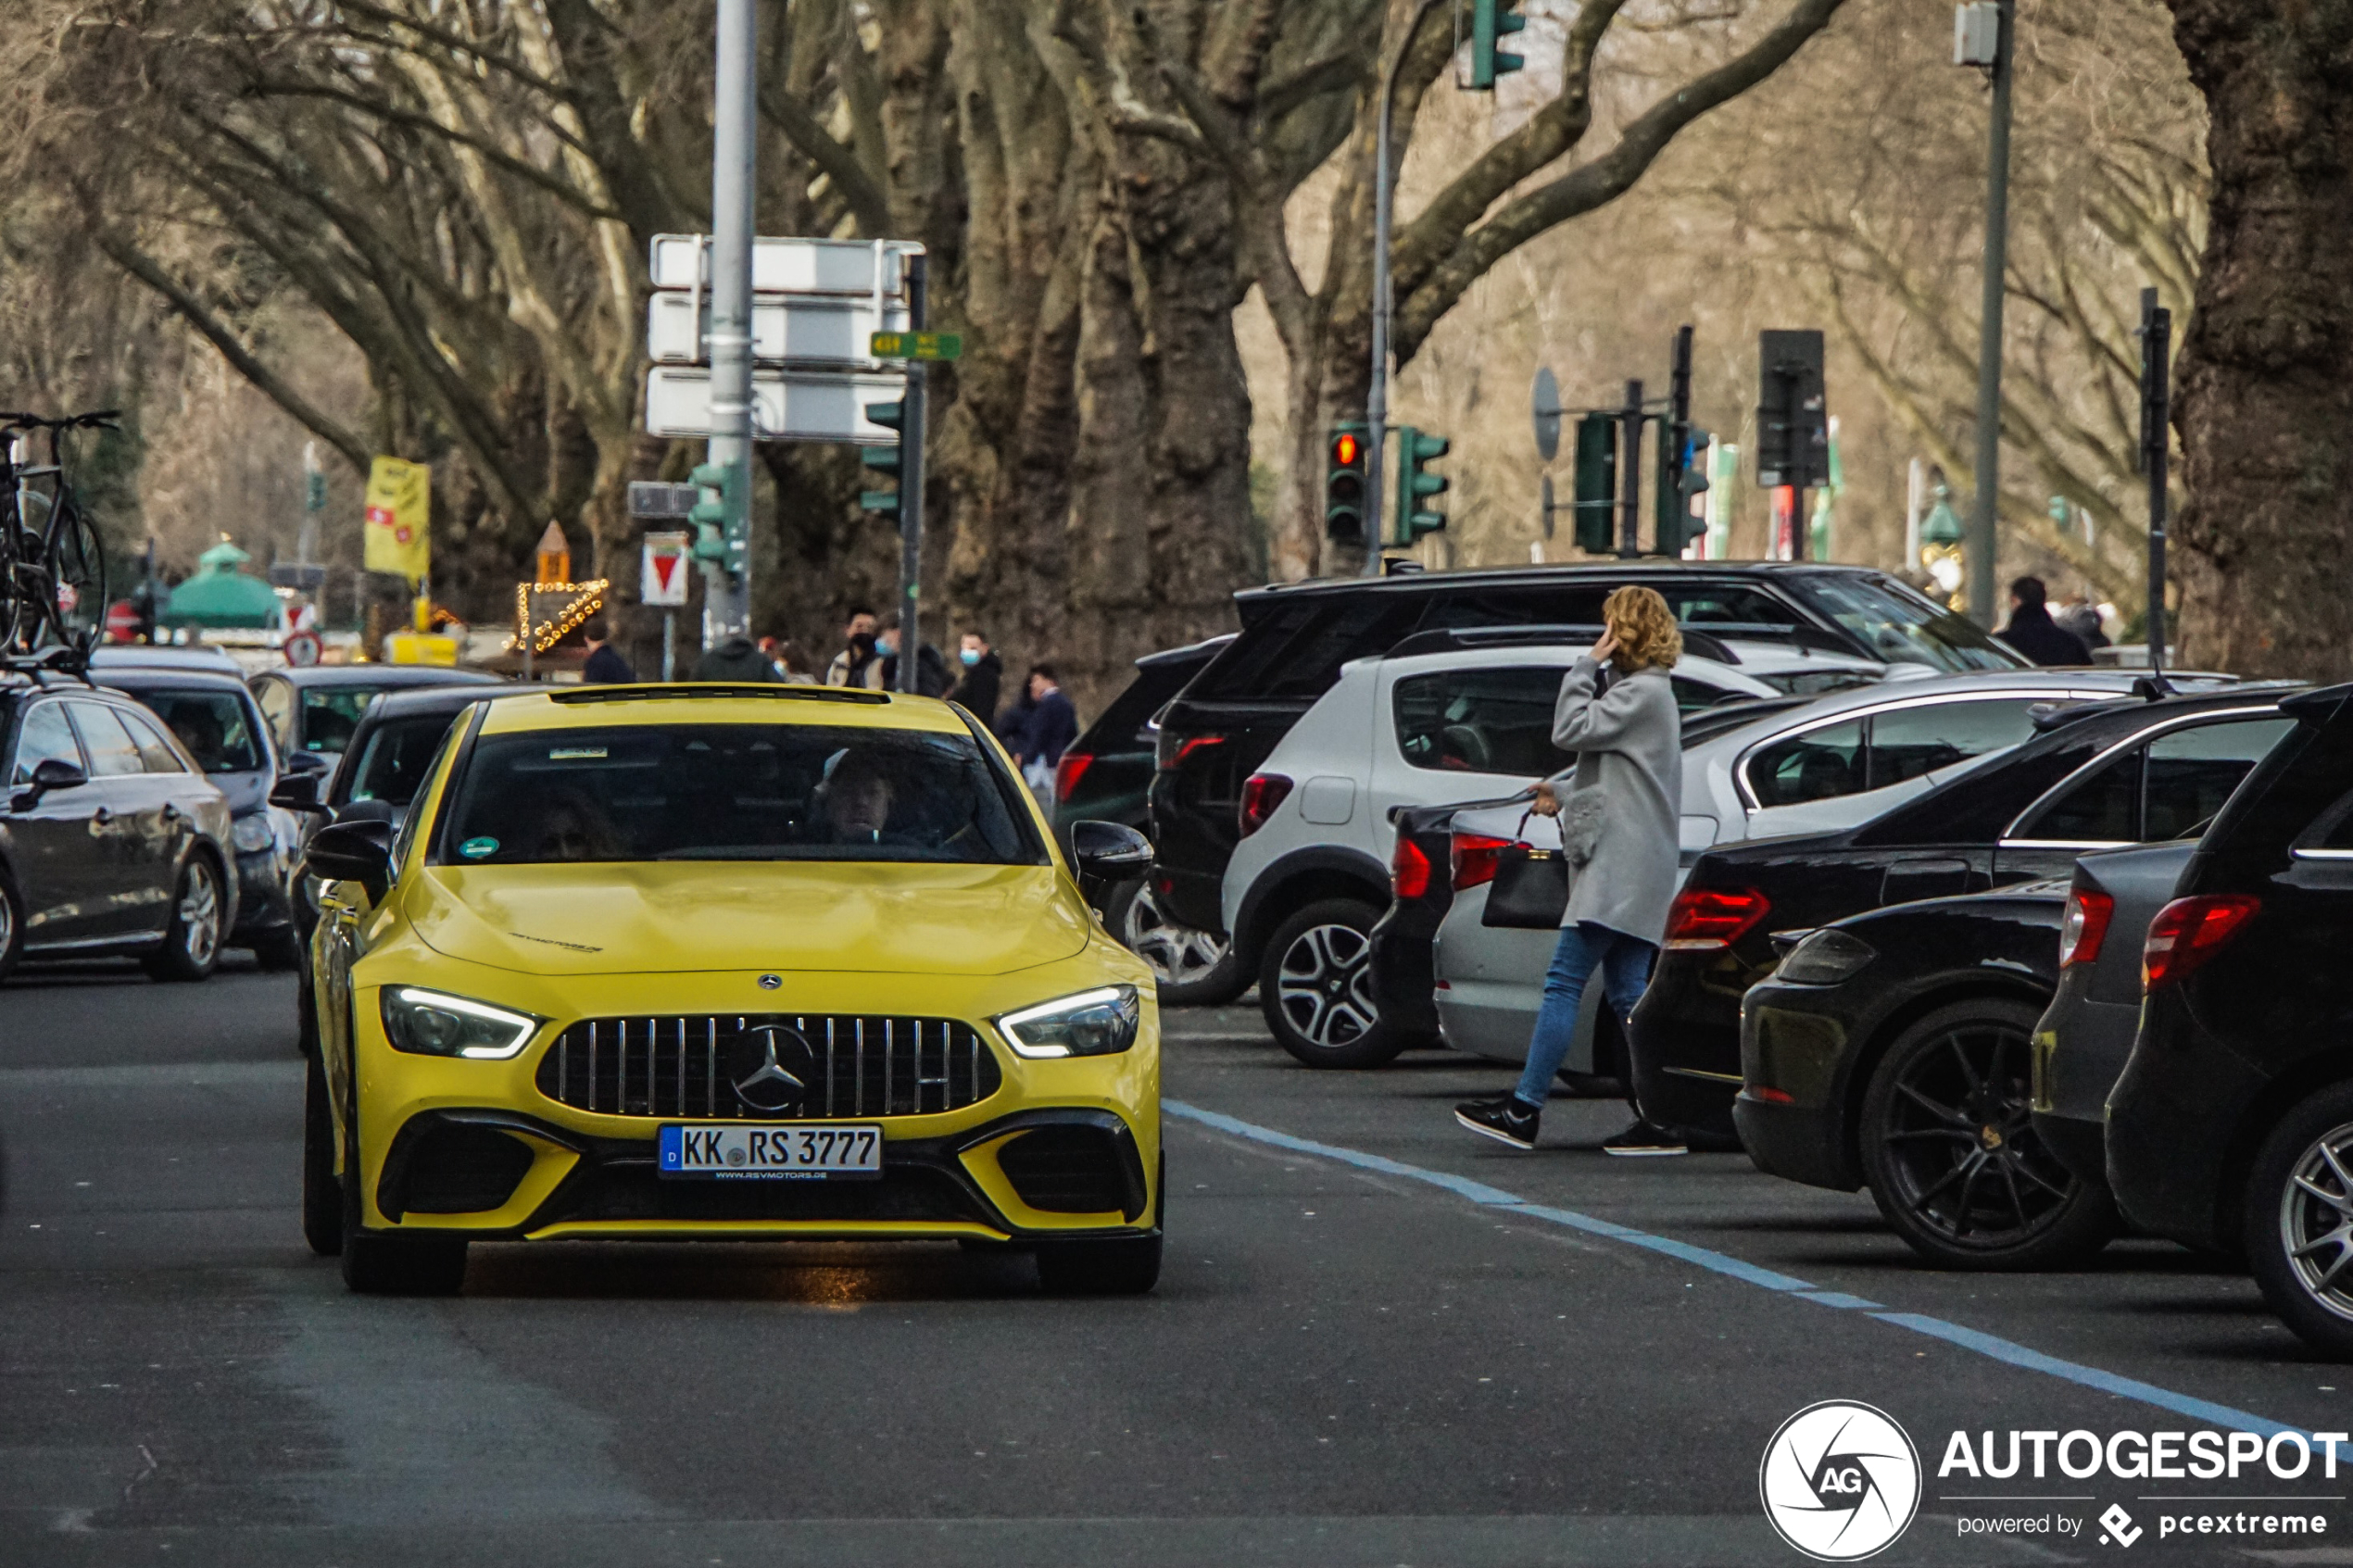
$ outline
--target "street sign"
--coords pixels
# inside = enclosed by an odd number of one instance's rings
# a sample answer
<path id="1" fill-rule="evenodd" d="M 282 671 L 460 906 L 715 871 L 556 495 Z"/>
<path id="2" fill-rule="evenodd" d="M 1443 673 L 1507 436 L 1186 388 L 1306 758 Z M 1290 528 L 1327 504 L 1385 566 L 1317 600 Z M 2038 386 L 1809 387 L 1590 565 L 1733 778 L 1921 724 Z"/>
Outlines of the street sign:
<path id="1" fill-rule="evenodd" d="M 315 632 L 298 631 L 288 635 L 282 646 L 281 652 L 287 664 L 295 668 L 312 668 L 320 663 L 323 648 L 322 640 Z"/>
<path id="2" fill-rule="evenodd" d="M 753 243 L 753 287 L 755 294 L 817 294 L 905 298 L 905 258 L 923 252 L 922 245 L 893 242 L 844 241 L 793 237 L 759 237 Z M 661 234 L 653 238 L 650 254 L 650 282 L 655 289 L 710 292 L 709 236 L 690 234 Z"/>
<path id="3" fill-rule="evenodd" d="M 961 358 L 963 341 L 960 334 L 944 332 L 878 331 L 871 335 L 869 349 L 872 358 L 927 361 L 954 361 Z"/>
<path id="4" fill-rule="evenodd" d="M 701 496 L 700 488 L 690 483 L 676 484 L 656 482 L 632 482 L 628 488 L 628 508 L 630 517 L 643 519 L 678 519 L 687 517 Z"/>
<path id="5" fill-rule="evenodd" d="M 1536 445 L 1541 458 L 1548 463 L 1557 456 L 1562 414 L 1557 382 L 1550 367 L 1539 368 L 1533 385 L 1531 399 Z M 1550 516 L 1547 512 L 1547 537 L 1550 537 Z"/>
<path id="6" fill-rule="evenodd" d="M 686 605 L 691 536 L 685 533 L 650 533 L 644 536 L 640 583 L 640 602 L 646 606 L 677 608 Z"/>
<path id="7" fill-rule="evenodd" d="M 323 586 L 327 571 L 325 565 L 281 562 L 268 568 L 268 580 L 271 586 L 288 588 L 305 592 L 316 592 Z"/>
<path id="8" fill-rule="evenodd" d="M 867 346 L 907 324 L 904 297 L 883 297 L 879 312 L 873 298 L 799 295 L 754 296 L 752 353 L 756 364 L 836 365 L 855 370 L 874 370 L 873 360 L 888 357 Z M 655 364 L 705 363 L 711 308 L 710 295 L 660 290 L 648 298 L 648 355 Z"/>
<path id="9" fill-rule="evenodd" d="M 864 405 L 900 401 L 905 393 L 905 377 L 894 374 L 759 370 L 752 376 L 754 440 L 846 443 L 883 445 L 896 441 L 895 433 L 865 418 Z M 648 372 L 645 420 L 648 433 L 659 437 L 690 438 L 713 434 L 711 412 L 711 373 L 708 367 L 654 366 Z"/>

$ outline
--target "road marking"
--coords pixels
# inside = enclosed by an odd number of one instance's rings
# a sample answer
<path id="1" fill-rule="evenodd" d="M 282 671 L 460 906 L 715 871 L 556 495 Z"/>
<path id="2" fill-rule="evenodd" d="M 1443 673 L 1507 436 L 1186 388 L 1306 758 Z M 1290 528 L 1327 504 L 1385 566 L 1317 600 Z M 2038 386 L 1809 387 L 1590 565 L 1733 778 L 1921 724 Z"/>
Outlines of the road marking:
<path id="1" fill-rule="evenodd" d="M 1837 1310 L 1856 1311 L 1879 1322 L 1929 1336 L 2008 1364 L 2154 1406 L 2223 1428 L 2271 1436 L 2302 1430 L 2249 1412 L 2052 1356 L 1990 1334 L 1919 1313 L 1893 1311 L 1852 1295 L 1821 1287 L 1727 1254 L 1564 1209 L 1534 1203 L 1484 1183 L 1374 1154 L 1307 1139 L 1178 1101 L 1163 1100 L 1164 1112 L 1244 1139 L 1439 1187 L 1471 1201 L 1658 1253 L 1762 1288 Z"/>

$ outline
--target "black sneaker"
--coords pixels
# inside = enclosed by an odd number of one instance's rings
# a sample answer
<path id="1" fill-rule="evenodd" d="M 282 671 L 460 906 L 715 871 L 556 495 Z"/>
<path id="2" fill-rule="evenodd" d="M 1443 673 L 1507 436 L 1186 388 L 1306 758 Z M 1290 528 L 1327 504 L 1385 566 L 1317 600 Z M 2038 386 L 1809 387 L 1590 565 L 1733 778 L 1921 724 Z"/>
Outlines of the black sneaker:
<path id="1" fill-rule="evenodd" d="M 1466 1128 L 1527 1151 L 1534 1148 L 1541 1111 L 1520 1101 L 1515 1094 L 1495 1100 L 1466 1102 L 1454 1108 L 1457 1122 Z"/>
<path id="2" fill-rule="evenodd" d="M 1655 1157 L 1680 1156 L 1688 1153 L 1687 1140 L 1681 1134 L 1640 1119 L 1633 1125 L 1604 1142 L 1603 1148 L 1606 1154 L 1621 1157 Z"/>

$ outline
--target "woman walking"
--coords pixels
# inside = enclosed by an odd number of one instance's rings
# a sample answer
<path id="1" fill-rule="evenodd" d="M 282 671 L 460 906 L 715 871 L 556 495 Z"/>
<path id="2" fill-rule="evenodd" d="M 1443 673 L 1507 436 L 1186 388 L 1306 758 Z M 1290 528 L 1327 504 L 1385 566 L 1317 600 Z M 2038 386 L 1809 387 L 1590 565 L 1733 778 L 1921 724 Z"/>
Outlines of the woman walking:
<path id="1" fill-rule="evenodd" d="M 1524 1149 L 1534 1148 L 1544 1099 L 1571 1042 L 1586 985 L 1598 969 L 1607 1002 L 1623 1024 L 1640 997 L 1663 938 L 1677 876 L 1681 777 L 1680 718 L 1668 674 L 1682 650 L 1674 614 L 1655 589 L 1629 585 L 1614 591 L 1604 604 L 1604 634 L 1565 676 L 1556 703 L 1553 744 L 1576 757 L 1574 768 L 1539 784 L 1531 810 L 1558 817 L 1572 884 L 1520 1084 L 1509 1097 L 1459 1105 L 1455 1117 L 1465 1127 Z M 1604 1146 L 1612 1154 L 1680 1154 L 1681 1138 L 1642 1119 L 1637 1123 Z"/>

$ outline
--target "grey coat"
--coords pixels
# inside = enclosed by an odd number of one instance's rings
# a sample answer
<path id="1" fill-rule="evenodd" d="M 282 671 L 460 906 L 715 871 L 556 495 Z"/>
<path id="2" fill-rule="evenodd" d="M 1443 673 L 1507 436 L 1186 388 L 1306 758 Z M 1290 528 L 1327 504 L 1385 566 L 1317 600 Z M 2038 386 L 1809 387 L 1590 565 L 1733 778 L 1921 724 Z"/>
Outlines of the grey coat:
<path id="1" fill-rule="evenodd" d="M 1554 782 L 1570 781 L 1561 817 L 1566 841 L 1579 823 L 1592 822 L 1592 859 L 1573 872 L 1563 925 L 1591 922 L 1655 945 L 1662 943 L 1678 870 L 1681 761 L 1679 712 L 1667 671 L 1654 666 L 1623 677 L 1598 696 L 1599 666 L 1581 657 L 1566 674 L 1556 699 L 1553 744 L 1578 756 L 1573 773 L 1565 771 Z"/>

